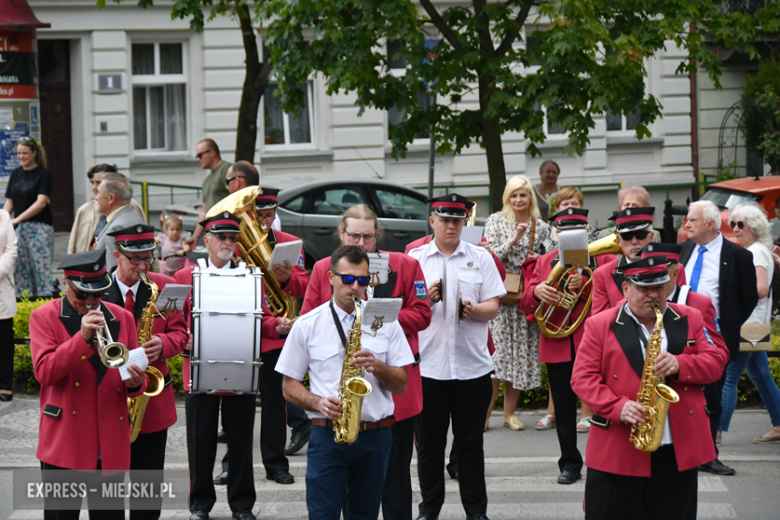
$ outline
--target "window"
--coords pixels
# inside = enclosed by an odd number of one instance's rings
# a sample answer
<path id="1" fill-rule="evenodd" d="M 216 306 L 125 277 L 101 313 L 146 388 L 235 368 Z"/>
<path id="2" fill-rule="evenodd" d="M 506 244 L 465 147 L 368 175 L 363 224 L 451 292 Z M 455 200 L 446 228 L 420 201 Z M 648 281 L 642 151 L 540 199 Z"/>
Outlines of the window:
<path id="1" fill-rule="evenodd" d="M 394 130 L 403 120 L 405 117 L 405 112 L 394 107 L 388 111 L 388 139 L 392 139 Z M 416 94 L 418 107 L 425 108 L 435 105 L 436 101 L 435 95 L 430 95 L 424 91 L 420 91 Z M 427 129 L 415 132 L 414 139 L 426 139 L 430 137 L 430 135 Z"/>
<path id="2" fill-rule="evenodd" d="M 309 194 L 304 194 L 306 195 L 301 195 L 289 201 L 282 206 L 283 208 L 292 212 L 298 213 L 302 213 Z"/>
<path id="3" fill-rule="evenodd" d="M 388 63 L 390 69 L 389 73 L 397 77 L 402 77 L 406 74 L 407 62 L 401 55 L 401 52 L 406 45 L 406 41 L 401 39 L 388 40 L 386 48 Z M 403 121 L 406 116 L 404 111 L 393 107 L 388 112 L 388 140 L 392 139 L 395 128 Z M 421 82 L 421 86 L 416 95 L 417 101 L 417 106 L 424 109 L 436 105 L 436 96 L 429 94 L 425 84 Z M 438 45 L 440 40 L 436 39 L 425 39 L 424 43 L 428 53 L 428 59 L 434 59 L 433 49 Z M 414 139 L 428 139 L 430 134 L 427 128 L 415 132 Z"/>
<path id="4" fill-rule="evenodd" d="M 396 39 L 387 41 L 387 50 L 388 64 L 391 69 L 406 69 L 407 63 L 405 59 L 400 54 L 401 49 L 406 45 L 405 40 Z"/>
<path id="5" fill-rule="evenodd" d="M 263 97 L 264 103 L 265 145 L 284 145 L 307 144 L 312 143 L 313 99 L 313 87 L 311 82 L 307 82 L 301 89 L 304 94 L 304 108 L 298 117 L 284 112 L 281 107 L 281 98 L 273 95 L 278 85 L 270 84 L 266 87 Z"/>
<path id="6" fill-rule="evenodd" d="M 639 114 L 638 110 L 630 112 L 627 114 L 623 114 L 619 112 L 616 113 L 609 109 L 606 115 L 607 131 L 624 131 L 635 130 L 639 121 Z"/>
<path id="7" fill-rule="evenodd" d="M 547 115 L 547 109 L 545 106 L 543 109 L 545 115 L 543 124 L 542 129 L 547 136 L 556 135 L 563 135 L 564 133 L 562 125 L 559 123 L 551 120 Z M 534 104 L 534 110 L 539 110 L 540 105 L 538 102 Z"/>
<path id="8" fill-rule="evenodd" d="M 390 218 L 410 220 L 426 220 L 428 211 L 427 203 L 410 195 L 393 191 L 389 191 L 384 189 L 376 189 L 376 194 L 381 204 L 385 218 Z"/>
<path id="9" fill-rule="evenodd" d="M 187 149 L 187 82 L 185 69 L 184 48 L 183 43 L 138 43 L 132 45 L 133 125 L 134 149 L 141 151 L 182 151 Z"/>
<path id="10" fill-rule="evenodd" d="M 361 187 L 357 185 L 347 185 L 341 187 L 328 189 L 322 188 L 315 190 L 313 194 L 313 213 L 320 215 L 340 215 L 350 207 L 359 204 L 367 204 Z"/>

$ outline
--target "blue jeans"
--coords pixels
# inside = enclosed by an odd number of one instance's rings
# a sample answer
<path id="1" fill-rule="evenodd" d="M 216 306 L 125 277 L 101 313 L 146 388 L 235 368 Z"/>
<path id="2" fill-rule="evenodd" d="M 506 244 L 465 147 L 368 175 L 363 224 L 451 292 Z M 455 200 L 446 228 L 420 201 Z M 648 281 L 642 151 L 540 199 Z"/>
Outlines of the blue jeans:
<path id="1" fill-rule="evenodd" d="M 375 520 L 379 514 L 385 477 L 392 441 L 391 428 L 382 428 L 360 432 L 357 441 L 351 445 L 335 443 L 333 430 L 329 428 L 313 426 L 307 454 L 308 462 L 306 477 L 306 499 L 310 520 L 339 520 L 341 513 L 345 489 L 346 491 L 346 508 L 348 512 L 347 520 Z"/>
<path id="2" fill-rule="evenodd" d="M 736 359 L 729 362 L 726 368 L 726 377 L 721 400 L 723 409 L 718 430 L 727 431 L 737 402 L 737 385 L 743 372 L 747 369 L 748 375 L 756 387 L 769 413 L 771 421 L 773 427 L 780 425 L 780 391 L 770 372 L 767 354 L 763 350 L 753 352 L 740 352 Z"/>

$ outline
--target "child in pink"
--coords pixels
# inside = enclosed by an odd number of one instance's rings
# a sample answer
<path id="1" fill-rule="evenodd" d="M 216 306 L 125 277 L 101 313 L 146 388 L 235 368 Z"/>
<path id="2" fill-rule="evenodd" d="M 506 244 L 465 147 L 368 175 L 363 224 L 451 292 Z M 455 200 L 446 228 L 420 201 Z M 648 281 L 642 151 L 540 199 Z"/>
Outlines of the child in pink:
<path id="1" fill-rule="evenodd" d="M 191 249 L 190 245 L 182 240 L 182 221 L 179 217 L 173 216 L 169 216 L 165 221 L 163 227 L 163 233 L 157 236 L 155 240 L 157 244 L 161 244 L 161 258 L 165 263 L 165 274 L 172 276 L 185 265 L 186 258 L 185 256 Z"/>

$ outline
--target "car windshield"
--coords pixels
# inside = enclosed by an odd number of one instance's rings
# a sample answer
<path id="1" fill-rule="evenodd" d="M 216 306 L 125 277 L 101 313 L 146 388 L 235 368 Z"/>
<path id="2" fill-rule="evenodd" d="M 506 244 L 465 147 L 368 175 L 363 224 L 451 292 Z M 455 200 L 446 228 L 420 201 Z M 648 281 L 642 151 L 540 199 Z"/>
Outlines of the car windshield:
<path id="1" fill-rule="evenodd" d="M 702 197 L 702 200 L 706 200 L 710 201 L 719 207 L 722 211 L 732 211 L 738 205 L 742 203 L 754 201 L 759 201 L 762 197 L 756 194 L 731 190 L 720 188 L 709 188 Z"/>

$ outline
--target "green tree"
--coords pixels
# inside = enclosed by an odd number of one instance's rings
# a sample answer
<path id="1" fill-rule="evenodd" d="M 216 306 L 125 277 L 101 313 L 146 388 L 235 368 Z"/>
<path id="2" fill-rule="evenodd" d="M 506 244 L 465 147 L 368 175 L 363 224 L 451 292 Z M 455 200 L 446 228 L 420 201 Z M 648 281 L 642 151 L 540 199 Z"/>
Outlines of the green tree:
<path id="1" fill-rule="evenodd" d="M 171 19 L 190 19 L 190 29 L 196 32 L 202 32 L 206 22 L 214 19 L 218 16 L 228 16 L 238 20 L 246 56 L 246 72 L 239 109 L 236 143 L 235 159 L 254 162 L 255 149 L 257 140 L 259 107 L 272 70 L 270 61 L 261 61 L 261 55 L 258 48 L 255 28 L 261 29 L 264 19 L 261 15 L 270 11 L 262 9 L 264 1 L 251 2 L 244 0 L 173 0 Z M 138 6 L 144 9 L 154 5 L 154 0 L 138 0 Z M 106 0 L 97 0 L 98 9 L 105 7 Z M 116 3 L 121 3 L 125 0 L 112 0 Z M 204 9 L 209 11 L 208 18 L 204 13 Z"/>
<path id="2" fill-rule="evenodd" d="M 582 153 L 588 143 L 588 131 L 595 127 L 594 116 L 608 111 L 638 114 L 637 139 L 651 135 L 647 126 L 661 115 L 660 102 L 645 90 L 646 60 L 659 54 L 670 41 L 686 52 L 677 72 L 693 73 L 698 63 L 716 82 L 721 72 L 717 49 L 739 47 L 752 58 L 758 57 L 754 42 L 759 30 L 777 32 L 780 25 L 780 4 L 772 2 L 754 14 L 722 13 L 719 4 L 710 0 L 514 0 L 441 3 L 424 0 L 270 0 L 257 7 L 263 19 L 275 18 L 268 28 L 268 41 L 284 109 L 299 114 L 305 101 L 299 87 L 314 73 L 326 77 L 328 93 L 353 92 L 361 109 L 397 110 L 403 116 L 392 132 L 393 157 L 403 157 L 416 132 L 431 129 L 439 153 L 457 152 L 476 141 L 486 152 L 494 208 L 500 206 L 506 175 L 501 138 L 505 132 L 522 132 L 531 155 L 541 154 L 536 145 L 544 142 L 543 122 L 545 117 L 569 135 L 565 153 Z M 438 96 L 438 103 L 419 103 L 420 93 L 429 89 Z M 406 74 L 391 74 L 392 63 L 401 62 Z M 533 64 L 539 66 L 532 75 L 524 71 Z M 534 30 L 531 39 L 523 28 Z"/>
<path id="3" fill-rule="evenodd" d="M 778 93 L 780 93 L 780 61 L 776 56 L 762 61 L 756 73 L 747 76 L 741 97 L 743 115 L 741 123 L 741 129 L 747 148 L 761 153 L 765 163 L 771 165 L 774 174 L 778 173 L 778 158 L 777 151 L 780 146 L 778 139 L 778 134 L 780 119 L 778 119 Z"/>

